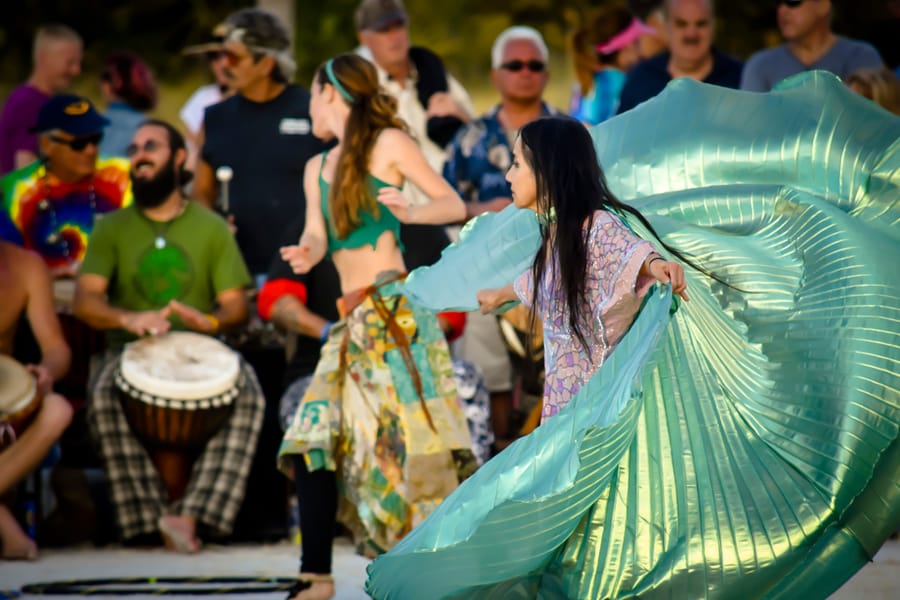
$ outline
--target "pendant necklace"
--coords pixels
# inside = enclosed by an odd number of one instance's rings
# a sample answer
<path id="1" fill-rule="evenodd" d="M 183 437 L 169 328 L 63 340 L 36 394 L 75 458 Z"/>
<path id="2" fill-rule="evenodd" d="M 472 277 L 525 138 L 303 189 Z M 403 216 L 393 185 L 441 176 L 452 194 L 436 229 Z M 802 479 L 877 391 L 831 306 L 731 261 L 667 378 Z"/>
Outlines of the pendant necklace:
<path id="1" fill-rule="evenodd" d="M 156 249 L 161 250 L 165 248 L 168 244 L 166 237 L 166 233 L 171 226 L 183 213 L 187 203 L 183 201 L 177 213 L 170 219 L 162 223 L 157 222 L 151 219 L 140 209 L 139 214 L 146 220 L 153 230 L 155 237 L 153 245 Z"/>

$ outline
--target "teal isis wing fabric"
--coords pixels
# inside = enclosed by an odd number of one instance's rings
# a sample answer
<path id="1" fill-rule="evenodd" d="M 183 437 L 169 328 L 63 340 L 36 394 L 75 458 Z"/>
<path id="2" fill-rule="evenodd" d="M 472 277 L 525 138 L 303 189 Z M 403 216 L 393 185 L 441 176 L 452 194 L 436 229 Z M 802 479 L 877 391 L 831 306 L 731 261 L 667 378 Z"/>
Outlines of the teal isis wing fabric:
<path id="1" fill-rule="evenodd" d="M 443 252 L 439 268 L 428 266 L 412 270 L 405 281 L 404 294 L 414 301 L 435 311 L 470 311 L 479 309 L 476 294 L 478 290 L 502 287 L 529 268 L 540 243 L 540 231 L 534 211 L 519 210 L 511 205 L 499 213 L 485 213 L 470 221 L 461 230 L 458 242 L 447 247 Z"/>
<path id="2" fill-rule="evenodd" d="M 367 589 L 377 598 L 457 597 L 462 598 L 824 598 L 866 563 L 900 522 L 900 375 L 900 230 L 900 120 L 846 89 L 834 76 L 815 72 L 794 77 L 767 95 L 728 90 L 684 80 L 674 81 L 660 96 L 591 130 L 612 191 L 642 211 L 667 243 L 681 249 L 734 286 L 729 288 L 689 269 L 690 302 L 682 304 L 650 348 L 659 294 L 650 298 L 634 326 L 595 378 L 615 380 L 610 389 L 586 386 L 566 409 L 489 462 L 397 547 L 371 564 Z M 588 416 L 563 418 L 585 406 L 592 407 Z M 437 264 L 434 274 L 463 267 Z"/>

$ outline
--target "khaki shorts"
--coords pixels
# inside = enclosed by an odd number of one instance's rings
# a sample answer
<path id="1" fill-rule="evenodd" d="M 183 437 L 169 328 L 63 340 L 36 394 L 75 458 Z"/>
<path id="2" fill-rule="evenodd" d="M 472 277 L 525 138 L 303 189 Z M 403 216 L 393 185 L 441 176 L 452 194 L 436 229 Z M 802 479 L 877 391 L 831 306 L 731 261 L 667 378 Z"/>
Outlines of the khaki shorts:
<path id="1" fill-rule="evenodd" d="M 486 386 L 489 392 L 501 392 L 512 391 L 512 369 L 505 344 L 502 339 L 496 316 L 492 315 L 484 315 L 477 311 L 467 313 L 467 319 L 464 333 L 457 342 L 457 355 L 463 360 L 469 361 L 475 364 L 482 370 Z"/>

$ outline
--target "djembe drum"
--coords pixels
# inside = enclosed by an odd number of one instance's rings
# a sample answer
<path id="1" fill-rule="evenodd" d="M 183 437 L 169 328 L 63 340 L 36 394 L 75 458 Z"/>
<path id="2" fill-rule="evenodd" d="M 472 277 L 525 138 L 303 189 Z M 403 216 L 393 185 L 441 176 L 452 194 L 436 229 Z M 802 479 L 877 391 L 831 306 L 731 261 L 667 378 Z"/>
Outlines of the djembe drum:
<path id="1" fill-rule="evenodd" d="M 188 332 L 171 332 L 160 336 L 146 338 L 127 344 L 121 356 L 115 379 L 127 421 L 146 446 L 175 449 L 190 449 L 202 446 L 222 427 L 229 417 L 242 383 L 240 360 L 237 353 L 210 336 Z"/>
<path id="2" fill-rule="evenodd" d="M 503 341 L 509 355 L 516 383 L 519 410 L 527 414 L 519 431 L 519 435 L 525 435 L 531 432 L 540 422 L 541 409 L 544 384 L 544 358 L 542 328 L 539 320 L 532 320 L 531 310 L 520 304 L 501 314 L 497 319 Z"/>
<path id="3" fill-rule="evenodd" d="M 17 361 L 5 355 L 0 355 L 0 450 L 4 449 L 13 443 L 18 435 L 28 426 L 36 415 L 42 399 L 37 389 L 35 376 Z"/>

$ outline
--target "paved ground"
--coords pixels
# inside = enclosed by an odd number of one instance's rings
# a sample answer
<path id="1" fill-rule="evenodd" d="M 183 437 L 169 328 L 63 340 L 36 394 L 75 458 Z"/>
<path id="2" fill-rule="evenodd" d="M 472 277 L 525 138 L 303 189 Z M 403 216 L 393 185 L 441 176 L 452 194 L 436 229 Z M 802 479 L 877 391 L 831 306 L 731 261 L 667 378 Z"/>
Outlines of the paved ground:
<path id="1" fill-rule="evenodd" d="M 116 548 L 101 549 L 87 548 L 44 551 L 38 561 L 31 563 L 0 563 L 0 598 L 39 598 L 44 596 L 16 593 L 26 583 L 66 579 L 162 575 L 253 576 L 290 576 L 297 571 L 297 547 L 285 543 L 276 545 L 211 546 L 195 556 L 178 556 L 159 550 L 139 550 Z M 831 600 L 894 600 L 900 597 L 900 542 L 891 541 L 883 547 L 872 564 L 868 565 L 833 596 Z M 335 551 L 335 572 L 337 576 L 337 600 L 354 600 L 367 598 L 363 590 L 367 560 L 355 555 L 348 541 L 339 541 Z M 232 595 L 237 600 L 270 600 L 284 598 L 284 592 Z M 159 597 L 142 594 L 129 596 L 135 600 Z M 176 595 L 168 598 L 185 598 L 197 596 Z M 74 598 L 74 596 L 52 596 L 58 598 Z"/>

